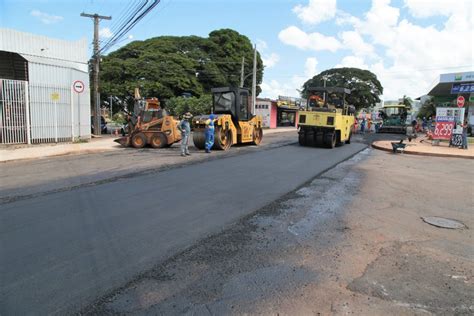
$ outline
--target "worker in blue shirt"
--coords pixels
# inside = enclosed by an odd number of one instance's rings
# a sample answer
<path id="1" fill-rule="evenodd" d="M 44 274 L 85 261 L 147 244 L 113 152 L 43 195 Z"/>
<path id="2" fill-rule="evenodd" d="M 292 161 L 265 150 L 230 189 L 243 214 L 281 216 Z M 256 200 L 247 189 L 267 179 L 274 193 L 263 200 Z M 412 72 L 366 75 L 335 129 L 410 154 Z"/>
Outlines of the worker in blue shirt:
<path id="1" fill-rule="evenodd" d="M 205 145 L 205 149 L 206 153 L 210 153 L 211 149 L 214 144 L 214 134 L 215 130 L 214 123 L 215 118 L 216 118 L 214 114 L 211 114 L 206 122 L 205 137 L 206 138 Z"/>

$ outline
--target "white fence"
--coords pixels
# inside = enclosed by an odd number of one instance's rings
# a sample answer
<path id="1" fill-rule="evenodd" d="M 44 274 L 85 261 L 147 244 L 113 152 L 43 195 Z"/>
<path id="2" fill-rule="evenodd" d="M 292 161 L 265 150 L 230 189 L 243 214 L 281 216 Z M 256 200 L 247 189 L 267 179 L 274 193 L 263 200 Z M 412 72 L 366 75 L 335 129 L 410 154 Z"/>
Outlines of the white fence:
<path id="1" fill-rule="evenodd" d="M 72 91 L 71 87 L 55 85 L 49 85 L 12 80 L 0 79 L 0 109 L 1 113 L 0 130 L 0 144 L 43 143 L 73 141 L 77 138 L 83 137 L 90 138 L 90 113 L 86 99 L 88 95 L 82 96 Z"/>
<path id="2" fill-rule="evenodd" d="M 26 81 L 0 79 L 0 143 L 5 144 L 9 144 L 30 143 L 29 135 L 29 119 L 28 84 Z"/>

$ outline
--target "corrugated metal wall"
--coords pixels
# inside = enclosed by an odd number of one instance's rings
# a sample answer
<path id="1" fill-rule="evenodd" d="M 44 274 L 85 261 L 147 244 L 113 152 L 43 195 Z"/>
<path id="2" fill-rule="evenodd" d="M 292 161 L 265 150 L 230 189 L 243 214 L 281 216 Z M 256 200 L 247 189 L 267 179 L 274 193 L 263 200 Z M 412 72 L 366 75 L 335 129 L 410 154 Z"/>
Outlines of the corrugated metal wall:
<path id="1" fill-rule="evenodd" d="M 46 142 L 71 141 L 72 139 L 83 138 L 90 138 L 90 110 L 88 74 L 74 69 L 29 62 L 30 83 L 30 96 L 31 138 L 33 143 Z M 77 80 L 84 82 L 85 88 L 82 93 L 77 93 L 72 90 L 72 83 Z"/>
<path id="2" fill-rule="evenodd" d="M 85 39 L 72 42 L 25 33 L 13 30 L 0 28 L 0 51 L 4 51 L 10 57 L 17 54 L 22 56 L 14 56 L 28 61 L 26 92 L 30 90 L 26 95 L 27 105 L 26 109 L 31 112 L 26 116 L 30 125 L 27 130 L 32 143 L 70 141 L 79 138 L 90 138 L 91 131 L 90 102 L 87 43 Z M 73 92 L 72 85 L 77 80 L 82 81 L 85 88 L 82 93 Z M 4 63 L 6 68 L 4 78 L 0 75 L 0 79 L 7 79 L 9 71 L 15 72 L 16 68 L 11 66 L 17 64 Z M 25 115 L 18 112 L 18 117 L 20 121 L 25 119 Z M 22 79 L 14 77 L 9 79 Z"/>

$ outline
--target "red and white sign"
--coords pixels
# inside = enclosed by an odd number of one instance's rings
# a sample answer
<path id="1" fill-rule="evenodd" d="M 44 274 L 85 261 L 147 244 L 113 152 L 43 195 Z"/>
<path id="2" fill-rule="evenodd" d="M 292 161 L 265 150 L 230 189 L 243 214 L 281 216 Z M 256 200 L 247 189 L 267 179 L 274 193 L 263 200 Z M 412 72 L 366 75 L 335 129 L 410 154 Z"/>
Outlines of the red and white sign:
<path id="1" fill-rule="evenodd" d="M 451 139 L 452 132 L 454 128 L 455 124 L 453 121 L 447 122 L 444 121 L 440 122 L 436 122 L 433 138 L 434 139 L 442 139 L 447 140 Z"/>
<path id="2" fill-rule="evenodd" d="M 76 80 L 75 82 L 74 80 L 73 86 L 73 90 L 77 93 L 82 93 L 84 91 L 85 87 L 84 83 L 82 81 Z"/>
<path id="3" fill-rule="evenodd" d="M 464 106 L 465 102 L 465 98 L 462 96 L 458 96 L 457 101 L 457 105 L 460 109 L 461 108 Z"/>

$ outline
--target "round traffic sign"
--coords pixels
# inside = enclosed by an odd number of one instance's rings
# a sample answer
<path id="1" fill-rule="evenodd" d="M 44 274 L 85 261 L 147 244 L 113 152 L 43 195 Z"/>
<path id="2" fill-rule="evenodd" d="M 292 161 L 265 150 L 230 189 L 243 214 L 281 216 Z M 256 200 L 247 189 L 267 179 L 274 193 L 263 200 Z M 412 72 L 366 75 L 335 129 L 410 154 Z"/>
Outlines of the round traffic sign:
<path id="1" fill-rule="evenodd" d="M 77 93 L 81 93 L 83 92 L 85 87 L 83 82 L 79 80 L 75 80 L 77 81 L 74 81 L 73 86 L 73 90 Z"/>
<path id="2" fill-rule="evenodd" d="M 458 96 L 457 101 L 457 106 L 460 108 L 464 106 L 465 102 L 465 98 L 462 96 Z"/>

